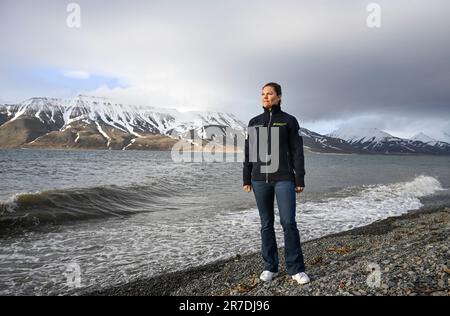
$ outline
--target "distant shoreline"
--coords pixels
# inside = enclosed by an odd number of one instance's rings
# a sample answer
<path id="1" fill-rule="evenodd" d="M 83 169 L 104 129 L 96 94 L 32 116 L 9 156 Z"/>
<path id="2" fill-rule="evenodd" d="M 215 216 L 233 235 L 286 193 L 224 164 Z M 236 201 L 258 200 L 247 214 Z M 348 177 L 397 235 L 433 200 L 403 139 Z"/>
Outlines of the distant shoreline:
<path id="1" fill-rule="evenodd" d="M 260 282 L 258 277 L 263 267 L 259 253 L 246 254 L 182 271 L 174 272 L 132 282 L 97 291 L 83 293 L 83 295 L 248 295 L 417 295 L 450 295 L 450 267 L 446 266 L 448 260 L 450 241 L 450 205 L 422 207 L 403 215 L 380 220 L 365 226 L 307 241 L 303 245 L 307 270 L 313 282 L 305 286 L 300 286 L 294 283 L 285 272 L 283 257 L 283 249 L 280 249 L 280 277 L 268 284 Z M 380 272 L 380 283 L 369 286 L 367 282 L 373 264 Z"/>
<path id="2" fill-rule="evenodd" d="M 113 152 L 131 152 L 135 151 L 140 152 L 144 151 L 153 152 L 171 152 L 171 150 L 151 149 L 130 149 L 124 150 L 120 149 L 116 149 L 76 148 L 28 148 L 24 147 L 18 148 L 4 148 L 0 147 L 0 151 L 4 150 L 8 150 L 49 151 L 57 151 L 80 152 L 84 151 L 91 152 L 97 151 L 108 152 L 108 151 Z M 402 157 L 406 156 L 415 157 L 423 156 L 428 157 L 450 157 L 450 155 L 438 154 L 428 154 L 420 153 L 416 154 L 412 153 L 363 153 L 365 152 L 357 153 L 340 153 L 330 152 L 312 151 L 305 148 L 305 153 L 327 155 L 340 155 L 359 156 L 357 155 L 366 156 L 397 156 Z M 225 151 L 218 151 L 218 153 L 227 154 L 244 154 L 240 151 L 229 152 Z M 192 153 L 198 153 L 203 151 L 185 151 Z"/>

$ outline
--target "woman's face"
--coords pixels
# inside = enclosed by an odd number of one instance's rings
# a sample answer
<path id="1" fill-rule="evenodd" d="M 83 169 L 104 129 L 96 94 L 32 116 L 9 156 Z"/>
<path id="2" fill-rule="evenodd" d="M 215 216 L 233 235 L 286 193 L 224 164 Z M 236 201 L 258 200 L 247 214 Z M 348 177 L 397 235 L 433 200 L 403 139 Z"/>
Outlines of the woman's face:
<path id="1" fill-rule="evenodd" d="M 270 86 L 267 86 L 263 88 L 261 96 L 261 99 L 263 107 L 271 109 L 270 108 L 274 105 L 278 105 L 281 99 L 277 94 L 274 88 Z"/>

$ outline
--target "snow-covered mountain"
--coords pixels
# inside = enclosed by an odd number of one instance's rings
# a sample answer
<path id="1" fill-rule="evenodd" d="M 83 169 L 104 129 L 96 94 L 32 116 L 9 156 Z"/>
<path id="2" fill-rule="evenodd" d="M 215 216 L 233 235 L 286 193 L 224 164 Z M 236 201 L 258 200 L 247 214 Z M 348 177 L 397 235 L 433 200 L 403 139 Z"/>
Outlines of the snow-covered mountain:
<path id="1" fill-rule="evenodd" d="M 305 149 L 315 152 L 343 153 L 354 153 L 359 151 L 353 147 L 353 146 L 343 139 L 331 137 L 319 134 L 304 128 L 301 128 L 301 134 L 303 138 L 304 146 Z"/>
<path id="2" fill-rule="evenodd" d="M 37 146 L 42 143 L 44 147 L 55 141 L 60 142 L 62 146 L 71 147 L 79 143 L 81 148 L 104 146 L 114 149 L 133 147 L 135 142 L 142 142 L 142 139 L 157 135 L 169 136 L 173 139 L 177 139 L 193 130 L 199 138 L 207 126 L 229 127 L 237 133 L 244 133 L 245 124 L 238 119 L 232 114 L 216 112 L 180 112 L 174 109 L 166 109 L 119 104 L 103 98 L 80 95 L 71 99 L 37 98 L 32 98 L 19 104 L 0 106 L 0 124 L 3 131 L 0 135 L 0 145 L 2 145 L 2 138 L 14 138 L 12 131 L 17 130 L 25 131 L 25 135 L 20 135 L 19 139 L 3 139 L 3 146 L 14 147 L 29 143 L 33 146 Z"/>
<path id="3" fill-rule="evenodd" d="M 387 140 L 394 139 L 395 137 L 391 135 L 376 128 L 353 128 L 345 127 L 337 130 L 327 135 L 331 137 L 343 139 L 352 144 L 360 144 L 369 143 L 373 144 L 380 143 Z"/>
<path id="4" fill-rule="evenodd" d="M 114 103 L 107 99 L 103 98 L 80 95 L 72 99 L 31 98 L 19 104 L 7 107 L 7 112 L 11 122 L 22 116 L 35 116 L 43 122 L 52 122 L 61 127 L 68 127 L 72 122 L 81 121 L 95 121 L 104 123 L 120 130 L 128 132 L 138 137 L 140 132 L 145 133 L 147 132 L 158 133 L 166 135 L 172 132 L 179 134 L 183 133 L 190 129 L 208 125 L 226 125 L 238 130 L 243 130 L 245 125 L 231 114 L 227 113 L 211 112 L 180 112 L 174 109 L 167 109 L 148 107 L 144 107 Z"/>
<path id="5" fill-rule="evenodd" d="M 376 128 L 359 128 L 343 127 L 327 135 L 327 136 L 342 139 L 346 141 L 356 148 L 364 152 L 381 153 L 404 153 L 427 154 L 450 154 L 450 144 L 439 142 L 433 142 L 433 140 L 424 134 L 418 134 L 416 139 L 403 139 L 392 135 Z"/>
<path id="6" fill-rule="evenodd" d="M 443 150 L 446 151 L 448 151 L 450 147 L 450 143 L 434 139 L 423 133 L 420 133 L 410 139 L 414 141 L 419 141 Z"/>
<path id="7" fill-rule="evenodd" d="M 422 132 L 412 137 L 411 140 L 416 141 L 420 141 L 431 145 L 435 145 L 438 141 L 438 140 L 432 138 Z"/>

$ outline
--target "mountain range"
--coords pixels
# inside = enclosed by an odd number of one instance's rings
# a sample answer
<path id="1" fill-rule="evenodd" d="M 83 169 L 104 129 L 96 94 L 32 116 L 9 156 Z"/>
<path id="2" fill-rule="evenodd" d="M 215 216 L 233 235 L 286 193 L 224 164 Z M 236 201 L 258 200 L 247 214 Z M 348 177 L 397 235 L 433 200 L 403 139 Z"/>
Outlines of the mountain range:
<path id="1" fill-rule="evenodd" d="M 246 124 L 230 113 L 198 111 L 182 112 L 176 110 L 128 105 L 113 102 L 108 99 L 97 97 L 80 95 L 72 99 L 41 98 L 32 98 L 17 104 L 0 105 L 0 148 L 46 148 L 69 149 L 105 149 L 128 150 L 169 150 L 180 140 L 192 145 L 192 134 L 201 141 L 193 143 L 197 146 L 208 141 L 217 140 L 218 133 L 227 138 L 227 144 L 233 144 L 233 135 L 245 135 Z M 396 153 L 445 155 L 450 154 L 450 143 L 434 140 L 421 132 L 411 139 L 399 138 L 377 129 L 357 129 L 343 128 L 327 135 L 318 134 L 305 128 L 301 128 L 305 149 L 314 152 L 345 153 L 365 153 L 392 154 Z M 210 135 L 204 131 L 215 129 L 215 135 Z M 222 145 L 223 150 L 234 150 Z"/>
<path id="2" fill-rule="evenodd" d="M 405 139 L 397 137 L 376 128 L 349 128 L 344 127 L 339 129 L 336 131 L 327 135 L 327 136 L 344 140 L 357 150 L 364 152 L 384 154 L 394 154 L 398 153 L 409 154 L 426 154 L 445 155 L 450 154 L 450 144 L 448 143 L 435 140 L 428 136 L 422 133 L 420 133 L 410 139 Z"/>

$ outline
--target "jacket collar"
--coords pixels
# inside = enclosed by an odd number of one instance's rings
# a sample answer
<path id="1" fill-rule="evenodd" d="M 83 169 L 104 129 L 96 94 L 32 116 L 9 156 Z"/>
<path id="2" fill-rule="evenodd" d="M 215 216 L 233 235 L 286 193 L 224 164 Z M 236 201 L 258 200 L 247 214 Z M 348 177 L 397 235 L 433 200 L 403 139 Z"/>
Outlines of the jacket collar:
<path id="1" fill-rule="evenodd" d="M 269 112 L 276 113 L 281 112 L 281 106 L 277 105 L 273 105 L 271 109 L 271 111 L 267 109 L 264 107 L 263 106 L 264 113 L 271 113 Z"/>

